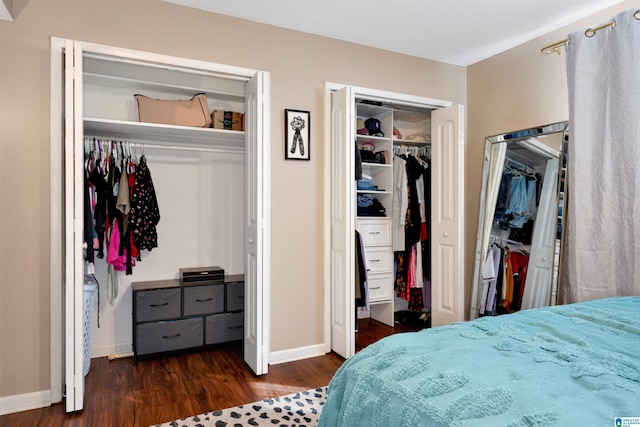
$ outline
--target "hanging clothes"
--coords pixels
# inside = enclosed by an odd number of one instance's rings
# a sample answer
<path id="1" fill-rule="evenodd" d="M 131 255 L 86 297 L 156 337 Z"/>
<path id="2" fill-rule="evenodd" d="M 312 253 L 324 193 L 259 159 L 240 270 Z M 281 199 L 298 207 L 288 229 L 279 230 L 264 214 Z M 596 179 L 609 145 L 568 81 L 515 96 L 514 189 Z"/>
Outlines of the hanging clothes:
<path id="1" fill-rule="evenodd" d="M 394 158 L 394 175 L 404 188 L 404 194 L 396 196 L 394 191 L 394 208 L 402 209 L 404 213 L 404 228 L 398 228 L 394 216 L 394 255 L 395 275 L 394 288 L 397 296 L 409 301 L 408 309 L 422 311 L 426 307 L 423 289 L 425 282 L 430 285 L 431 271 L 431 249 L 428 241 L 431 217 L 431 180 L 428 160 L 411 154 L 397 157 L 399 161 Z M 404 248 L 399 247 L 396 235 L 404 236 Z M 404 173 L 395 169 L 395 165 L 401 165 L 404 160 Z M 401 202 L 404 197 L 406 202 Z"/>
<path id="2" fill-rule="evenodd" d="M 392 236 L 393 240 L 392 247 L 393 251 L 403 251 L 405 248 L 405 234 L 404 230 L 406 213 L 408 206 L 407 182 L 406 165 L 406 161 L 398 156 L 394 156 L 393 161 L 393 167 L 394 175 L 393 180 L 394 186 L 393 190 L 392 213 Z"/>
<path id="3" fill-rule="evenodd" d="M 497 295 L 501 295 L 501 292 L 498 292 L 498 284 L 500 273 L 500 265 L 502 253 L 501 249 L 495 245 L 492 245 L 490 249 L 490 256 L 487 257 L 489 261 L 493 264 L 494 277 L 491 278 L 489 282 L 487 298 L 486 303 L 486 311 L 490 313 L 494 313 L 496 308 L 497 299 Z"/>
<path id="4" fill-rule="evenodd" d="M 118 294 L 118 271 L 125 271 L 128 275 L 132 273 L 136 258 L 140 259 L 139 245 L 134 242 L 133 230 L 145 250 L 157 247 L 157 233 L 155 228 L 159 220 L 159 210 L 151 177 L 144 154 L 136 166 L 131 156 L 131 151 L 128 143 L 87 138 L 85 144 L 84 240 L 86 244 L 85 257 L 88 272 L 92 273 L 94 269 L 93 262 L 96 257 L 104 259 L 108 265 L 107 296 L 108 301 L 113 304 Z M 131 226 L 134 219 L 136 227 Z"/>
<path id="5" fill-rule="evenodd" d="M 419 199 L 417 191 L 417 185 L 416 180 L 420 177 L 424 170 L 422 166 L 417 160 L 415 156 L 408 156 L 406 160 L 406 165 L 408 185 L 408 209 L 405 224 L 405 233 L 408 245 L 413 245 L 420 241 L 421 216 L 420 213 Z"/>
<path id="6" fill-rule="evenodd" d="M 83 237 L 83 241 L 86 247 L 85 258 L 88 263 L 93 264 L 95 259 L 94 252 L 94 231 L 93 208 L 91 202 L 89 183 L 87 174 L 85 172 L 84 177 L 83 206 L 84 204 L 83 226 L 84 230 Z"/>
<path id="7" fill-rule="evenodd" d="M 98 247 L 97 248 L 98 252 L 96 256 L 101 259 L 104 258 L 104 250 L 105 234 L 110 226 L 110 222 L 115 216 L 115 198 L 113 194 L 113 188 L 114 178 L 111 168 L 105 176 L 96 166 L 90 173 L 88 180 L 95 191 L 96 195 L 96 203 L 94 212 L 95 230 L 97 234 Z"/>
<path id="8" fill-rule="evenodd" d="M 355 273 L 356 277 L 355 286 L 355 291 L 356 307 L 361 307 L 369 310 L 368 274 L 369 268 L 367 262 L 365 247 L 362 239 L 362 235 L 355 229 L 356 252 L 355 263 Z"/>
<path id="9" fill-rule="evenodd" d="M 422 253 L 422 266 L 424 279 L 430 281 L 432 277 L 431 262 L 432 258 L 431 241 L 431 225 L 432 214 L 431 191 L 432 186 L 431 167 L 431 160 L 425 157 L 421 159 L 425 162 L 422 178 L 424 183 L 423 187 L 424 195 L 424 208 L 425 220 L 421 227 Z"/>
<path id="10" fill-rule="evenodd" d="M 160 213 L 151 174 L 147 166 L 144 154 L 140 159 L 140 162 L 135 171 L 135 178 L 131 198 L 131 207 L 129 221 L 129 225 L 132 229 L 133 242 L 139 250 L 151 250 L 158 246 L 157 239 L 157 232 L 156 227 L 160 219 Z"/>
<path id="11" fill-rule="evenodd" d="M 507 247 L 503 248 L 494 243 L 488 250 L 484 262 L 482 272 L 482 279 L 480 291 L 480 299 L 479 312 L 481 316 L 488 315 L 492 316 L 514 312 L 520 310 L 526 281 L 529 259 L 529 254 L 523 251 L 512 251 Z"/>

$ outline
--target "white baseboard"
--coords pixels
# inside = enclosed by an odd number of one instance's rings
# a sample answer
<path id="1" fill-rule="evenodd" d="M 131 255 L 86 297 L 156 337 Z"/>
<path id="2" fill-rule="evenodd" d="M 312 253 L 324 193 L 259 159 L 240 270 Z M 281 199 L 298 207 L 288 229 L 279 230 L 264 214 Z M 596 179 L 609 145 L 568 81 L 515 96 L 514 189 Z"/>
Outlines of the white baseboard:
<path id="1" fill-rule="evenodd" d="M 0 397 L 0 415 L 4 415 L 39 408 L 47 407 L 51 405 L 51 395 L 50 390 L 28 393 L 17 395 Z"/>
<path id="2" fill-rule="evenodd" d="M 315 345 L 309 346 L 273 352 L 269 353 L 269 364 L 273 365 L 283 363 L 314 357 L 322 356 L 326 354 L 324 350 L 324 344 L 319 344 Z"/>

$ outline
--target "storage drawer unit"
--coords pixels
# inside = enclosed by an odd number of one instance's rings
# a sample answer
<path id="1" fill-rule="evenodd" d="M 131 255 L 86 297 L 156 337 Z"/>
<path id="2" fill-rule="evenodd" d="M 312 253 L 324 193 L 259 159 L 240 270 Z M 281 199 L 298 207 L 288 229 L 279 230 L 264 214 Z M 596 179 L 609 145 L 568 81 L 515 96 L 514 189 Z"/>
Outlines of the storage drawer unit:
<path id="1" fill-rule="evenodd" d="M 227 304 L 226 311 L 231 312 L 236 311 L 240 311 L 244 309 L 244 282 L 235 282 L 233 283 L 228 283 L 226 288 L 227 292 L 227 298 L 226 300 Z"/>
<path id="2" fill-rule="evenodd" d="M 171 351 L 200 346 L 203 346 L 203 322 L 202 318 L 190 318 L 188 319 L 165 321 L 142 323 L 138 325 L 138 331 L 137 354 L 141 355 Z"/>
<path id="3" fill-rule="evenodd" d="M 389 272 L 393 272 L 393 253 L 390 247 L 369 247 L 365 248 L 367 261 L 369 269 L 369 274 Z"/>
<path id="4" fill-rule="evenodd" d="M 185 316 L 216 313 L 222 313 L 224 310 L 225 294 L 225 283 L 220 284 L 196 286 L 185 286 L 183 290 L 183 312 Z"/>
<path id="5" fill-rule="evenodd" d="M 391 245 L 391 218 L 387 218 L 383 219 L 358 219 L 357 224 L 357 228 L 362 237 L 363 244 L 366 246 L 386 246 Z"/>
<path id="6" fill-rule="evenodd" d="M 180 317 L 181 311 L 181 297 L 179 288 L 173 288 L 171 289 L 149 290 L 136 293 L 137 320 L 141 322 L 146 321 L 169 319 Z"/>
<path id="7" fill-rule="evenodd" d="M 134 363 L 141 357 L 202 348 L 211 345 L 243 339 L 244 301 L 244 275 L 229 275 L 223 282 L 207 283 L 182 283 L 178 280 L 153 281 L 132 283 L 133 307 L 133 341 Z"/>
<path id="8" fill-rule="evenodd" d="M 387 301 L 393 298 L 393 291 L 392 287 L 393 283 L 393 279 L 392 274 L 383 274 L 369 275 L 368 280 L 369 298 L 372 303 L 379 301 Z"/>
<path id="9" fill-rule="evenodd" d="M 380 218 L 365 218 L 359 217 L 357 220 L 357 229 L 360 234 L 364 248 L 368 270 L 367 275 L 367 279 L 369 294 L 369 301 L 371 305 L 382 304 L 391 304 L 393 307 L 394 259 L 392 245 L 392 222 L 390 217 Z M 389 324 L 392 319 L 388 319 L 384 322 Z"/>
<path id="10" fill-rule="evenodd" d="M 243 321 L 244 313 L 239 312 L 237 313 L 227 313 L 209 316 L 206 319 L 205 329 L 206 327 L 205 344 L 216 344 L 224 342 L 240 340 L 243 336 Z"/>

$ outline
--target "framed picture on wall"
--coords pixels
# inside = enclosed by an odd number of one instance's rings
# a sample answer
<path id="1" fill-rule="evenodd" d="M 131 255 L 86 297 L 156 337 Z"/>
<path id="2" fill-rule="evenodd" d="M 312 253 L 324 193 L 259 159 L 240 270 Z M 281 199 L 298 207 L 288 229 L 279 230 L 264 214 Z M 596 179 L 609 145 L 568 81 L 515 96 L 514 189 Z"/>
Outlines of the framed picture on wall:
<path id="1" fill-rule="evenodd" d="M 310 160 L 310 112 L 308 111 L 285 109 L 285 159 L 292 160 Z"/>

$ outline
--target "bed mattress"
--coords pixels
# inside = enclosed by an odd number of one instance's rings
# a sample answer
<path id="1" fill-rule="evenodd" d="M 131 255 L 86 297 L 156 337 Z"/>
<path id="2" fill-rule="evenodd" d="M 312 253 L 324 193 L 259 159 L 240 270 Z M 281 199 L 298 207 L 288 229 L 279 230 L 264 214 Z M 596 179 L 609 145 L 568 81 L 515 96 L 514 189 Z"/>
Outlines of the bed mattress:
<path id="1" fill-rule="evenodd" d="M 616 417 L 640 417 L 640 297 L 617 297 L 567 305 L 538 308 L 496 317 L 486 317 L 417 332 L 392 335 L 362 350 L 343 364 L 329 384 L 328 397 L 319 421 L 319 426 L 511 426 L 614 426 Z"/>

